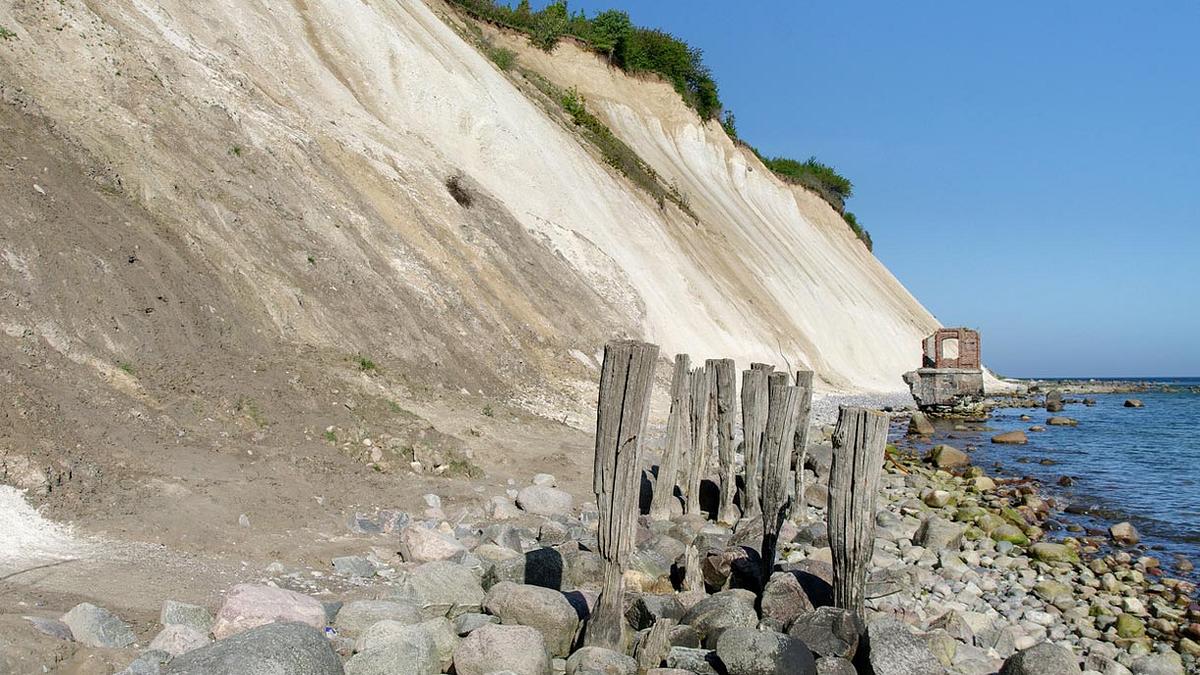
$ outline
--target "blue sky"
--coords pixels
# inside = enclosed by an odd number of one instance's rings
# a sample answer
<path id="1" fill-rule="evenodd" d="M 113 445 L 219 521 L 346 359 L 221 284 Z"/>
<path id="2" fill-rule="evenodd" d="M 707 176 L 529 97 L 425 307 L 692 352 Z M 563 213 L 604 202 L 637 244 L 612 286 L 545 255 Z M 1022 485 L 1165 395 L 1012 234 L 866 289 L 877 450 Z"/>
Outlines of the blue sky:
<path id="1" fill-rule="evenodd" d="M 943 323 L 981 328 L 985 361 L 999 373 L 1017 376 L 1119 376 L 1200 375 L 1200 36 L 1200 3 L 1188 1 L 1148 3 L 1087 2 L 961 3 L 952 2 L 740 3 L 688 0 L 571 0 L 571 10 L 624 9 L 638 25 L 662 28 L 703 49 L 727 107 L 735 111 L 740 135 L 765 153 L 805 158 L 815 155 L 855 181 L 855 194 L 848 206 L 873 235 L 877 255 Z"/>

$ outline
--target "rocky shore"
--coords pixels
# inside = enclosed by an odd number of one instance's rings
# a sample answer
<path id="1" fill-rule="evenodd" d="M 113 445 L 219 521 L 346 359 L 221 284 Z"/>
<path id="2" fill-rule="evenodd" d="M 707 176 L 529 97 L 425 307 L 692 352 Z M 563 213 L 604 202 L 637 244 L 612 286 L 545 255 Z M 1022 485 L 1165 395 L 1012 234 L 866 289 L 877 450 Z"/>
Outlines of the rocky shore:
<path id="1" fill-rule="evenodd" d="M 349 530 L 362 541 L 362 554 L 338 558 L 322 569 L 270 565 L 259 581 L 230 588 L 221 606 L 201 607 L 164 600 L 159 625 L 131 626 L 103 608 L 84 603 L 59 616 L 31 613 L 26 620 L 47 639 L 98 658 L 123 673 L 410 673 L 629 674 L 873 673 L 877 675 L 1127 673 L 1154 675 L 1195 672 L 1200 645 L 1200 612 L 1191 583 L 1165 575 L 1157 560 L 1116 549 L 1106 554 L 1089 538 L 1048 541 L 1042 526 L 1055 507 L 1031 482 L 989 477 L 960 450 L 944 445 L 917 455 L 918 439 L 889 446 L 876 523 L 865 627 L 830 603 L 832 572 L 824 517 L 831 452 L 827 439 L 810 447 L 806 470 L 812 473 L 805 505 L 782 527 L 779 563 L 769 579 L 759 578 L 760 519 L 721 524 L 675 512 L 670 520 L 641 522 L 624 604 L 631 642 L 622 653 L 580 645 L 580 634 L 600 589 L 601 563 L 595 551 L 596 507 L 578 503 L 546 473 L 462 513 L 446 514 L 437 495 L 427 495 L 424 513 L 384 510 L 350 517 Z"/>

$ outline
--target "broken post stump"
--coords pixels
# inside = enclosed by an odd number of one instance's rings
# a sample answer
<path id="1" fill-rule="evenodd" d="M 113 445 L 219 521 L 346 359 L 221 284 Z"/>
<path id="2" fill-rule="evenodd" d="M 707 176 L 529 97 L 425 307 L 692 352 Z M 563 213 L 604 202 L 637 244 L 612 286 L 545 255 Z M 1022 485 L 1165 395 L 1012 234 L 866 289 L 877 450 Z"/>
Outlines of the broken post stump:
<path id="1" fill-rule="evenodd" d="M 635 543 L 640 489 L 643 436 L 648 414 L 658 349 L 656 345 L 630 340 L 617 340 L 606 344 L 599 390 L 593 486 L 599 509 L 597 547 L 604 566 L 602 591 L 587 626 L 585 643 L 624 652 L 623 576 Z"/>
<path id="2" fill-rule="evenodd" d="M 810 427 L 813 392 L 813 371 L 796 371 L 796 386 L 802 390 L 800 408 L 795 431 L 795 485 L 790 515 L 797 516 L 802 524 L 809 521 L 809 510 L 806 497 L 806 482 L 804 468 L 807 457 L 807 449 Z"/>
<path id="3" fill-rule="evenodd" d="M 669 519 L 671 515 L 671 506 L 677 482 L 681 484 L 681 494 L 687 494 L 687 481 L 678 481 L 682 463 L 688 460 L 691 443 L 691 396 L 690 357 L 686 354 L 676 354 L 671 389 L 672 400 L 667 427 L 666 441 L 649 512 L 650 517 L 655 520 Z"/>
<path id="4" fill-rule="evenodd" d="M 865 625 L 864 600 L 867 566 L 873 553 L 877 496 L 890 417 L 881 412 L 862 408 L 842 407 L 833 437 L 833 454 L 829 490 L 829 504 L 827 520 L 833 567 L 833 597 L 835 606 L 848 610 L 856 616 L 861 625 Z"/>
<path id="5" fill-rule="evenodd" d="M 700 514 L 700 492 L 701 484 L 708 468 L 708 462 L 712 444 L 711 439 L 712 429 L 711 418 L 714 411 L 710 410 L 710 391 L 715 389 L 715 382 L 712 368 L 697 368 L 691 372 L 691 414 L 692 442 L 687 470 L 687 490 L 685 508 L 685 514 Z"/>
<path id="6" fill-rule="evenodd" d="M 732 524 L 737 521 L 735 499 L 737 490 L 735 469 L 734 420 L 736 404 L 735 364 L 732 359 L 717 359 L 708 361 L 713 367 L 715 375 L 716 424 L 715 431 L 718 453 L 720 493 L 720 500 L 716 520 L 721 523 Z"/>
<path id="7" fill-rule="evenodd" d="M 768 412 L 768 391 L 767 387 L 769 371 L 753 367 L 743 372 L 741 397 L 743 424 L 744 484 L 741 505 L 744 517 L 753 517 L 761 514 L 761 482 L 762 478 L 761 463 L 763 437 L 766 429 Z"/>
<path id="8" fill-rule="evenodd" d="M 765 583 L 770 577 L 774 567 L 779 530 L 786 513 L 787 501 L 791 483 L 789 474 L 793 447 L 795 426 L 798 418 L 802 393 L 798 387 L 788 385 L 788 373 L 771 373 L 768 378 L 768 410 L 766 430 L 763 444 L 762 479 L 762 511 L 763 535 L 761 551 L 761 580 Z"/>

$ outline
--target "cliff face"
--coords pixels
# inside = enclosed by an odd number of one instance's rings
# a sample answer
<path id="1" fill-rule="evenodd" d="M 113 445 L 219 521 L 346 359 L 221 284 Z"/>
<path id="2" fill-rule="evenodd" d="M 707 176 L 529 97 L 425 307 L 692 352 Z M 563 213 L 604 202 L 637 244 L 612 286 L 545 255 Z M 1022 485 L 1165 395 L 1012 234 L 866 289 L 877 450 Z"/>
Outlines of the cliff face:
<path id="1" fill-rule="evenodd" d="M 720 356 L 811 366 L 830 390 L 897 391 L 934 321 L 817 196 L 779 182 L 711 123 L 703 125 L 666 84 L 629 78 L 567 43 L 548 56 L 503 35 L 525 64 L 561 86 L 576 86 L 609 127 L 686 196 L 699 220 L 657 203 L 602 163 L 577 135 L 456 34 L 447 6 L 420 2 L 105 0 L 15 0 L 0 6 L 0 23 L 16 35 L 0 42 L 0 148 L 4 155 L 0 324 L 7 369 L 28 358 L 61 360 L 59 375 L 20 375 L 53 406 L 55 386 L 113 392 L 164 407 L 194 382 L 245 373 L 248 364 L 293 366 L 369 357 L 413 391 L 513 392 L 524 406 L 545 413 L 584 406 L 601 344 L 613 336 L 640 336 L 699 359 Z"/>

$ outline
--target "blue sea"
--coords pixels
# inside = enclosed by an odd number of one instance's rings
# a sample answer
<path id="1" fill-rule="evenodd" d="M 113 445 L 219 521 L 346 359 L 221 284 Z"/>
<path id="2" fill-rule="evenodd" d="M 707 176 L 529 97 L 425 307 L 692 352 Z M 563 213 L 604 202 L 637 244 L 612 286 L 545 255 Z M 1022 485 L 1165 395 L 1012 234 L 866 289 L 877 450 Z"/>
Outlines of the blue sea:
<path id="1" fill-rule="evenodd" d="M 1054 518 L 1064 525 L 1074 522 L 1096 531 L 1121 520 L 1131 521 L 1141 534 L 1143 546 L 1170 568 L 1174 568 L 1174 556 L 1183 555 L 1200 567 L 1200 395 L 1186 388 L 1200 386 L 1200 378 L 1160 378 L 1142 381 L 1178 388 L 1178 392 L 1151 391 L 1113 394 L 1063 394 L 1068 399 L 1095 398 L 1094 407 L 1070 402 L 1060 414 L 1078 420 L 1078 427 L 1057 427 L 1044 424 L 1050 415 L 1043 409 L 1004 408 L 995 410 L 987 426 L 995 431 L 977 433 L 941 431 L 934 440 L 965 449 L 973 445 L 972 461 L 997 476 L 1031 476 L 1043 482 L 1045 491 L 1071 507 Z M 995 445 L 989 441 L 997 432 L 1024 429 L 1030 442 L 1023 446 Z M 1133 397 L 1142 401 L 1145 408 L 1124 408 L 1124 401 Z M 1063 475 L 1073 478 L 1071 486 L 1057 485 Z M 1045 425 L 1045 432 L 1027 431 L 1033 425 Z M 1069 534 L 1061 531 L 1050 533 L 1052 538 Z M 1030 421 L 1020 421 L 1022 413 L 1034 418 Z M 1041 465 L 1042 459 L 1052 460 L 1053 464 Z"/>

